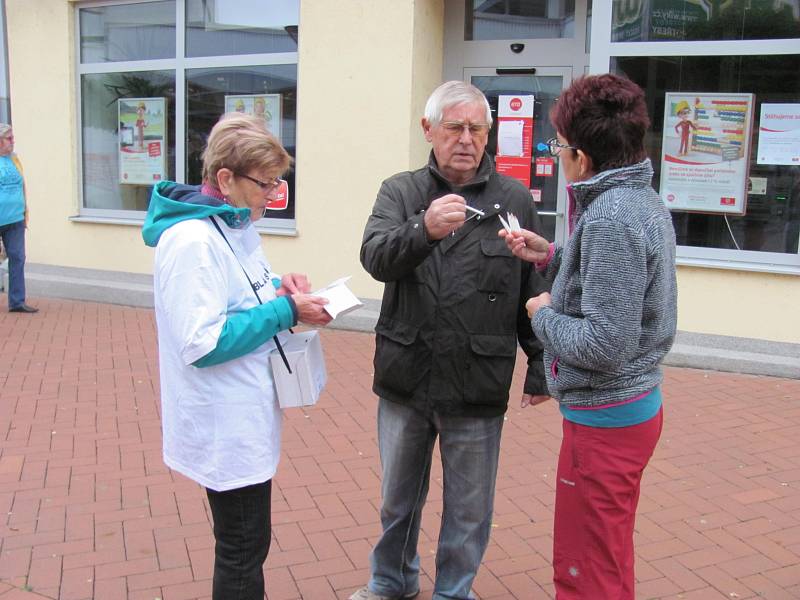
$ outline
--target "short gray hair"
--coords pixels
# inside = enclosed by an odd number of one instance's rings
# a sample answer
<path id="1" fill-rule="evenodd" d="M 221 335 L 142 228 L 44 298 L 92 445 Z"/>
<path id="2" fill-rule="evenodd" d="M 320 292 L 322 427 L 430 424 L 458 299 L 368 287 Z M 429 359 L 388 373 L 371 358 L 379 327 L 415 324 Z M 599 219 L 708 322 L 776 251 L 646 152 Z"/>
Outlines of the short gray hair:
<path id="1" fill-rule="evenodd" d="M 5 137 L 8 133 L 8 132 L 12 130 L 12 126 L 10 124 L 4 123 L 0 123 L 0 138 Z"/>
<path id="2" fill-rule="evenodd" d="M 441 122 L 444 110 L 452 106 L 467 104 L 484 103 L 486 114 L 486 122 L 492 124 L 491 110 L 487 100 L 482 91 L 476 87 L 463 81 L 454 80 L 443 83 L 433 91 L 426 103 L 424 115 L 427 121 L 432 125 L 436 125 Z"/>

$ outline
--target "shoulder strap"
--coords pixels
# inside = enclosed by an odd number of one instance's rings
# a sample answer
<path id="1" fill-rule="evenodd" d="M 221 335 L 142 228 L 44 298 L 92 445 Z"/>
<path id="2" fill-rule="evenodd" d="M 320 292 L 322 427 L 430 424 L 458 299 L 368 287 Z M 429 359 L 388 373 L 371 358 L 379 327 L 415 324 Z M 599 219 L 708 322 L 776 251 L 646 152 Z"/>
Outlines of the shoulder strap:
<path id="1" fill-rule="evenodd" d="M 259 303 L 259 304 L 263 304 L 257 290 L 244 267 L 238 257 L 232 246 L 214 217 L 212 216 L 208 216 L 211 222 L 225 241 L 239 264 L 249 284 Z M 290 375 L 292 371 L 287 358 L 277 335 L 274 335 L 273 339 L 284 363 Z"/>

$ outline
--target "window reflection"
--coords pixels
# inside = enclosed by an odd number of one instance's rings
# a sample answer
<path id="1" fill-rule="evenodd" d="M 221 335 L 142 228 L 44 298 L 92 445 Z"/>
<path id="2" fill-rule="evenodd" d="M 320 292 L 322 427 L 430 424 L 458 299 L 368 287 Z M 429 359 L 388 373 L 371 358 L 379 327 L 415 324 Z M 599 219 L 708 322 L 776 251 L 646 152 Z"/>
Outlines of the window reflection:
<path id="1" fill-rule="evenodd" d="M 800 95 L 800 81 L 796 76 L 800 69 L 800 55 L 770 56 L 619 57 L 612 60 L 612 71 L 628 76 L 645 90 L 652 127 L 647 139 L 647 148 L 655 169 L 654 188 L 659 189 L 665 92 L 755 93 L 754 121 L 751 143 L 753 149 L 758 147 L 759 118 L 762 103 L 793 103 Z M 797 253 L 800 228 L 800 165 L 779 165 L 757 164 L 756 152 L 752 151 L 749 165 L 749 177 L 766 179 L 766 194 L 760 189 L 748 194 L 746 214 L 725 216 L 673 211 L 673 220 L 679 245 L 712 248 L 737 249 L 781 253 Z"/>
<path id="2" fill-rule="evenodd" d="M 569 38 L 574 37 L 575 0 L 465 0 L 466 11 L 465 40 L 545 39 L 554 38 Z"/>
<path id="3" fill-rule="evenodd" d="M 155 2 L 81 8 L 79 12 L 80 28 L 80 44 L 81 62 L 89 63 L 174 58 L 176 54 L 175 33 L 175 0 L 165 0 Z"/>
<path id="4" fill-rule="evenodd" d="M 166 98 L 167 179 L 175 180 L 175 149 L 174 136 L 169 134 L 175 127 L 174 73 L 170 71 L 141 71 L 129 73 L 86 74 L 81 77 L 82 108 L 83 198 L 84 207 L 117 210 L 147 211 L 152 186 L 125 184 L 121 183 L 119 164 L 119 143 L 118 100 L 125 98 Z"/>
<path id="5" fill-rule="evenodd" d="M 186 0 L 186 52 L 189 57 L 287 52 L 297 52 L 299 12 L 299 0 L 271 0 L 268 4 L 261 0 Z"/>
<path id="6" fill-rule="evenodd" d="M 795 0 L 718 0 L 711 2 L 699 2 L 695 0 L 614 0 L 612 11 L 612 42 L 652 41 L 701 41 L 755 39 L 791 39 L 800 37 L 800 4 Z"/>

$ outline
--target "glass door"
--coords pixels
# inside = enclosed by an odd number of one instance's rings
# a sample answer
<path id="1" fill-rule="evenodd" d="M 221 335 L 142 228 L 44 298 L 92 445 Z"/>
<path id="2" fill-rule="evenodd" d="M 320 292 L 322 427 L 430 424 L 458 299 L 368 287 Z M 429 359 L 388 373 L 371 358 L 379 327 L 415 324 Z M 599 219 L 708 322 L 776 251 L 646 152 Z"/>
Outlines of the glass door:
<path id="1" fill-rule="evenodd" d="M 558 164 L 558 158 L 551 157 L 548 150 L 537 150 L 537 145 L 557 135 L 549 121 L 549 112 L 563 89 L 570 85 L 572 78 L 572 67 L 529 67 L 512 69 L 490 68 L 464 68 L 464 80 L 471 83 L 483 91 L 489 102 L 492 111 L 493 123 L 486 150 L 494 159 L 497 149 L 497 120 L 498 98 L 502 95 L 534 95 L 533 134 L 530 181 L 531 195 L 542 221 L 544 235 L 547 239 L 563 243 L 567 236 L 565 213 L 566 202 L 565 181 Z M 537 158 L 540 167 L 537 174 Z"/>

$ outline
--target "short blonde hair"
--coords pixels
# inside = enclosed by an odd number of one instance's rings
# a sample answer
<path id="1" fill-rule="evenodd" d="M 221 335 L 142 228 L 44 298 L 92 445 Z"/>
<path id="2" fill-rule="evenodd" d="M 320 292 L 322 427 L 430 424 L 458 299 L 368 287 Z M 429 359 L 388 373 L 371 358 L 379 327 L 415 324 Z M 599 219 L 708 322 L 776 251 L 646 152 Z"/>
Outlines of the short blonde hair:
<path id="1" fill-rule="evenodd" d="M 253 169 L 268 169 L 282 175 L 291 167 L 292 159 L 275 136 L 267 128 L 264 120 L 251 115 L 236 113 L 225 113 L 211 130 L 206 147 L 202 154 L 203 166 L 203 182 L 218 188 L 217 174 L 221 168 L 228 168 L 236 174 L 244 174 Z"/>
<path id="2" fill-rule="evenodd" d="M 0 138 L 7 136 L 10 130 L 11 131 L 12 130 L 12 126 L 10 124 L 4 123 L 0 123 Z"/>

